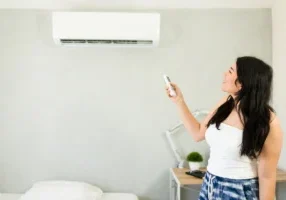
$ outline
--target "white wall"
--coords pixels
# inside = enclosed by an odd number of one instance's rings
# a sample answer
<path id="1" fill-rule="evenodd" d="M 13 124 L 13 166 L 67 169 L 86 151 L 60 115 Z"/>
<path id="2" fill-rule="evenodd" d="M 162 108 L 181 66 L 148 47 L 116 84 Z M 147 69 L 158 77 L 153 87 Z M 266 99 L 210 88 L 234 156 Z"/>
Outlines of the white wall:
<path id="1" fill-rule="evenodd" d="M 272 12 L 273 20 L 272 25 L 273 23 L 273 66 L 275 71 L 274 84 L 274 103 L 281 121 L 282 126 L 285 131 L 286 129 L 285 123 L 286 117 L 286 109 L 285 105 L 286 99 L 286 95 L 284 87 L 285 75 L 286 71 L 285 67 L 286 61 L 285 62 L 286 54 L 286 37 L 285 39 L 286 33 L 286 1 L 282 0 L 276 0 Z M 280 158 L 279 166 L 286 169 L 286 151 L 282 151 L 281 160 Z M 286 149 L 284 144 L 284 150 Z M 283 138 L 286 139 L 286 137 Z"/>
<path id="2" fill-rule="evenodd" d="M 162 11 L 161 46 L 154 49 L 62 48 L 54 45 L 51 36 L 51 21 L 49 12 L 5 10 L 0 11 L 0 27 L 1 31 L 0 44 L 0 178 L 0 191 L 9 192 L 22 192 L 37 180 L 56 178 L 82 180 L 98 185 L 106 191 L 134 192 L 143 200 L 168 200 L 168 169 L 174 166 L 175 160 L 166 142 L 163 132 L 179 120 L 175 107 L 165 96 L 164 83 L 160 73 L 165 72 L 180 86 L 191 109 L 212 107 L 221 96 L 220 87 L 223 73 L 235 60 L 238 55 L 256 55 L 271 64 L 272 60 L 271 23 L 271 13 L 269 9 L 247 10 L 234 10 L 176 10 Z"/>
<path id="3" fill-rule="evenodd" d="M 286 99 L 286 94 L 284 86 L 285 86 L 285 75 L 286 71 L 285 67 L 286 63 L 285 59 L 286 57 L 286 37 L 285 39 L 286 33 L 286 0 L 277 0 L 272 10 L 273 39 L 273 65 L 275 74 L 274 75 L 274 105 L 277 111 L 278 116 L 279 116 L 284 133 L 283 147 L 279 163 L 280 168 L 286 169 L 286 146 L 285 148 L 286 140 L 285 134 L 286 128 L 286 109 L 285 105 Z M 279 193 L 278 198 L 282 200 L 286 199 L 286 192 L 285 190 L 286 184 L 282 183 L 284 184 L 279 184 L 278 189 Z"/>

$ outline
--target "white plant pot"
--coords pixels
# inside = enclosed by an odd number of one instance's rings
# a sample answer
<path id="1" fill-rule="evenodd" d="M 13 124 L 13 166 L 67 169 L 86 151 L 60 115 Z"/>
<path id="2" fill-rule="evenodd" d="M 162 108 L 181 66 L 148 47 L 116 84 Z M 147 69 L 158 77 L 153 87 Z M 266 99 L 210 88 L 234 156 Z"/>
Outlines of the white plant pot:
<path id="1" fill-rule="evenodd" d="M 190 171 L 199 170 L 201 166 L 201 162 L 189 162 Z"/>

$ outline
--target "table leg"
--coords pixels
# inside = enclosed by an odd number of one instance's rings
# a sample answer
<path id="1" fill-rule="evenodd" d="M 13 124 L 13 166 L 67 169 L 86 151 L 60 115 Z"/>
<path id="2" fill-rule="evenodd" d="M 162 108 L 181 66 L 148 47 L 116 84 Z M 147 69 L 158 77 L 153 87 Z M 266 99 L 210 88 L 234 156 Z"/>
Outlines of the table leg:
<path id="1" fill-rule="evenodd" d="M 273 200 L 278 200 L 278 189 L 279 185 L 280 184 L 276 183 L 276 188 L 275 195 L 275 199 Z"/>
<path id="2" fill-rule="evenodd" d="M 175 200 L 175 191 L 176 189 L 174 183 L 174 179 L 173 174 L 170 170 L 169 185 L 169 195 L 170 199 L 169 197 L 170 200 Z"/>
<path id="3" fill-rule="evenodd" d="M 181 185 L 177 183 L 177 200 L 181 200 Z"/>

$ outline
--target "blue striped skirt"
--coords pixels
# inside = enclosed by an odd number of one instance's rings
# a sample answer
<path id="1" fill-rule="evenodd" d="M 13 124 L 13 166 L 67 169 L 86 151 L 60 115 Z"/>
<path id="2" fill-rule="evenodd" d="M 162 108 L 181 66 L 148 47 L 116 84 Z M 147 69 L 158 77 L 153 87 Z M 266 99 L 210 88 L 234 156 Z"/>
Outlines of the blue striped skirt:
<path id="1" fill-rule="evenodd" d="M 259 200 L 259 187 L 258 178 L 246 179 L 232 179 L 216 176 L 208 172 L 207 172 L 204 178 L 200 193 L 199 200 Z"/>

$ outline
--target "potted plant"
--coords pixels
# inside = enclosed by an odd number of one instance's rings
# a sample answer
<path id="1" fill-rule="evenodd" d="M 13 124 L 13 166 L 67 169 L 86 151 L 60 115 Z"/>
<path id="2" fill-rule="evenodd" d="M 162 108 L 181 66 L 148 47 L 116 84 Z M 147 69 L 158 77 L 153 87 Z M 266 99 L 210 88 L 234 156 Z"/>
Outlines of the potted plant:
<path id="1" fill-rule="evenodd" d="M 187 161 L 189 162 L 190 171 L 199 170 L 201 166 L 201 164 L 203 160 L 203 158 L 201 154 L 197 152 L 192 152 L 190 153 L 189 153 L 187 157 Z"/>

